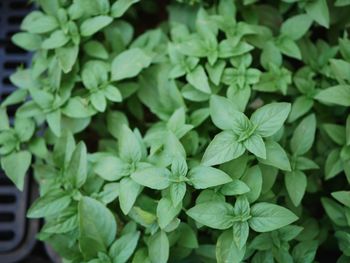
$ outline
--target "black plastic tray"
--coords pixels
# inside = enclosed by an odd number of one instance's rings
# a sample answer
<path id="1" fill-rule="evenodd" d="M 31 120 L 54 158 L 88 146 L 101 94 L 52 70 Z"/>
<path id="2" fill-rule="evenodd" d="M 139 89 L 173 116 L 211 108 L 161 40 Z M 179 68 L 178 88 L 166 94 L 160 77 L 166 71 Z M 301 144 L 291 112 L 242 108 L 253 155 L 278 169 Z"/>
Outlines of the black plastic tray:
<path id="1" fill-rule="evenodd" d="M 0 78 L 1 82 L 0 87 L 0 99 L 2 99 L 8 95 L 14 88 L 11 84 L 9 80 L 10 74 L 14 72 L 16 68 L 21 65 L 28 66 L 30 62 L 31 58 L 31 54 L 17 47 L 11 43 L 11 36 L 15 33 L 19 31 L 21 22 L 27 13 L 33 10 L 33 5 L 28 3 L 30 1 L 24 0 L 1 0 L 0 3 Z"/>
<path id="2" fill-rule="evenodd" d="M 18 191 L 8 178 L 3 173 L 0 169 L 0 262 L 4 263 L 19 262 L 28 259 L 37 242 L 35 238 L 39 228 L 39 220 L 26 220 L 26 211 L 28 207 L 37 196 L 37 188 L 30 176 L 26 176 L 25 186 L 23 192 Z M 33 9 L 33 5 L 26 0 L 0 0 L 0 101 L 7 97 L 14 89 L 9 80 L 9 76 L 20 66 L 29 66 L 31 58 L 30 54 L 14 46 L 11 42 L 11 36 L 15 33 L 19 31 L 20 24 L 26 14 Z M 12 117 L 15 108 L 11 108 L 8 113 Z"/>
<path id="3" fill-rule="evenodd" d="M 38 220 L 27 220 L 25 216 L 28 204 L 32 202 L 37 196 L 37 191 L 35 184 L 31 183 L 28 176 L 26 180 L 23 192 L 18 191 L 0 170 L 0 262 L 5 263 L 18 262 L 26 258 L 30 254 L 36 243 L 35 236 L 39 228 L 39 224 Z"/>

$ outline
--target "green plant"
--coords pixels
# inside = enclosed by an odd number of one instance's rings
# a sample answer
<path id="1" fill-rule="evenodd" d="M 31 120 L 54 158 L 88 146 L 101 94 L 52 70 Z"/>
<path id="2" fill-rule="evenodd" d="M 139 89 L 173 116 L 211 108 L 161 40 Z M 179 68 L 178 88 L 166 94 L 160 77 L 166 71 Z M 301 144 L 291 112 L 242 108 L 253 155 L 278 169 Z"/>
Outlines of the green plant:
<path id="1" fill-rule="evenodd" d="M 157 5 L 152 1 L 124 0 L 37 0 L 40 9 L 29 14 L 21 25 L 23 32 L 13 35 L 13 42 L 27 51 L 34 51 L 32 67 L 19 69 L 10 79 L 19 88 L 0 103 L 0 143 L 1 167 L 19 189 L 23 189 L 25 175 L 32 172 L 40 187 L 40 196 L 28 211 L 28 218 L 45 218 L 45 223 L 37 238 L 50 244 L 66 262 L 113 263 L 128 262 L 219 262 L 316 262 L 326 253 L 331 257 L 327 262 L 350 262 L 350 226 L 350 56 L 349 23 L 350 1 L 299 0 L 268 1 L 266 5 L 257 0 L 180 1 Z M 161 24 L 143 32 L 137 27 L 147 14 L 159 14 Z M 16 107 L 15 116 L 7 117 L 7 107 Z"/>

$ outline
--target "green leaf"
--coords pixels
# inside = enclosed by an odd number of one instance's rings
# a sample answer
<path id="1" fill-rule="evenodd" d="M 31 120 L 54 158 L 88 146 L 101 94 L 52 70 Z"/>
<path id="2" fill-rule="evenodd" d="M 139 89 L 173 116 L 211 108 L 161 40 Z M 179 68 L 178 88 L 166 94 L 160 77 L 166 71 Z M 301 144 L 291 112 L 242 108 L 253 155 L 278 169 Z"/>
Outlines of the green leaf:
<path id="1" fill-rule="evenodd" d="M 135 233 L 137 230 L 137 223 L 133 221 L 126 223 L 122 230 L 120 234 L 122 235 L 120 236 L 126 235 L 131 233 Z"/>
<path id="2" fill-rule="evenodd" d="M 132 208 L 129 214 L 130 218 L 131 218 L 136 222 L 142 226 L 147 227 L 147 228 L 152 226 L 152 225 L 156 224 L 156 215 L 150 212 L 144 210 L 137 206 L 136 206 Z"/>
<path id="3" fill-rule="evenodd" d="M 229 39 L 225 39 L 227 40 L 223 40 L 219 45 L 219 57 L 222 58 L 228 58 L 242 55 L 254 49 L 255 48 L 251 45 L 247 43 L 242 41 L 237 44 L 233 42 L 235 42 L 236 41 Z"/>
<path id="4" fill-rule="evenodd" d="M 63 113 L 67 116 L 73 118 L 84 118 L 89 117 L 95 114 L 96 110 L 90 105 L 89 104 L 87 99 L 79 97 L 74 97 L 70 99 L 66 105 L 62 110 Z"/>
<path id="5" fill-rule="evenodd" d="M 266 159 L 266 151 L 265 144 L 261 136 L 256 134 L 254 134 L 244 141 L 243 142 L 244 147 L 250 152 L 254 154 L 256 156 L 263 159 Z"/>
<path id="6" fill-rule="evenodd" d="M 213 95 L 210 99 L 210 114 L 213 122 L 215 126 L 223 130 L 232 130 L 237 134 L 241 132 L 245 129 L 247 122 L 249 122 L 248 118 L 242 113 L 238 111 L 235 105 L 231 101 L 226 98 L 217 95 Z"/>
<path id="7" fill-rule="evenodd" d="M 85 20 L 81 25 L 80 27 L 80 31 L 81 35 L 85 37 L 90 36 L 101 30 L 103 28 L 110 24 L 113 20 L 113 18 L 112 17 L 100 15 L 100 16 L 93 17 Z"/>
<path id="8" fill-rule="evenodd" d="M 279 50 L 273 41 L 269 41 L 263 46 L 262 53 L 260 59 L 261 63 L 265 69 L 269 69 L 269 65 L 272 63 L 279 66 L 282 64 L 282 56 Z"/>
<path id="9" fill-rule="evenodd" d="M 99 159 L 94 168 L 94 171 L 102 178 L 107 181 L 116 181 L 123 177 L 124 176 L 126 176 L 130 174 L 130 166 L 117 157 L 113 156 L 106 156 Z"/>
<path id="10" fill-rule="evenodd" d="M 9 119 L 8 117 L 6 108 L 4 108 L 0 107 L 0 131 L 4 130 L 8 130 L 10 127 Z"/>
<path id="11" fill-rule="evenodd" d="M 336 0 L 335 2 L 335 6 L 345 6 L 350 5 L 350 0 Z"/>
<path id="12" fill-rule="evenodd" d="M 180 246 L 187 248 L 198 248 L 198 242 L 196 234 L 192 227 L 187 224 L 183 223 L 182 222 L 178 228 L 180 235 L 180 236 L 177 242 Z"/>
<path id="13" fill-rule="evenodd" d="M 89 56 L 102 59 L 107 59 L 109 56 L 108 52 L 102 43 L 99 42 L 94 40 L 92 40 L 84 44 L 83 48 L 84 50 Z"/>
<path id="14" fill-rule="evenodd" d="M 168 198 L 164 197 L 159 200 L 157 208 L 157 213 L 158 223 L 161 229 L 162 229 L 166 228 L 182 209 L 182 204 L 178 204 L 177 206 L 173 206 L 173 205 L 172 201 Z"/>
<path id="15" fill-rule="evenodd" d="M 81 76 L 82 80 L 83 83 L 86 88 L 92 91 L 98 92 L 99 85 L 101 81 L 100 76 L 100 74 L 107 75 L 102 73 L 102 72 L 107 70 L 102 66 L 103 65 L 97 62 L 89 62 L 91 63 L 86 63 L 82 70 Z M 97 72 L 93 71 L 98 71 L 98 74 Z"/>
<path id="16" fill-rule="evenodd" d="M 32 96 L 35 103 L 39 104 L 42 109 L 51 109 L 54 98 L 53 94 L 49 93 L 49 92 L 42 89 L 36 88 L 34 87 L 30 89 L 30 95 Z"/>
<path id="17" fill-rule="evenodd" d="M 99 193 L 97 199 L 104 203 L 104 204 L 108 204 L 114 201 L 119 195 L 119 183 L 106 183 L 103 188 Z"/>
<path id="18" fill-rule="evenodd" d="M 146 68 L 152 63 L 152 58 L 142 50 L 138 48 L 132 48 L 121 53 L 114 58 L 112 62 L 112 80 L 116 81 L 124 79 L 131 78 L 136 76 L 140 73 L 142 69 Z"/>
<path id="19" fill-rule="evenodd" d="M 196 110 L 191 114 L 190 119 L 190 123 L 195 127 L 197 127 L 201 125 L 209 116 L 210 115 L 209 108 L 203 108 L 201 109 Z"/>
<path id="20" fill-rule="evenodd" d="M 289 122 L 293 122 L 294 121 L 305 114 L 306 113 L 311 109 L 314 103 L 315 102 L 311 99 L 304 96 L 301 96 L 297 98 L 292 105 L 291 111 L 288 120 Z"/>
<path id="21" fill-rule="evenodd" d="M 293 136 L 291 140 L 291 149 L 294 155 L 302 155 L 309 151 L 313 144 L 315 138 L 316 126 L 316 118 L 314 114 L 311 114 L 302 120 L 294 131 Z"/>
<path id="22" fill-rule="evenodd" d="M 338 149 L 335 149 L 329 153 L 326 160 L 325 167 L 325 179 L 331 179 L 342 171 L 344 167 L 340 158 L 340 153 Z"/>
<path id="23" fill-rule="evenodd" d="M 48 222 L 47 223 L 42 229 L 45 233 L 56 234 L 64 234 L 74 230 L 78 228 L 78 215 L 76 214 L 66 212 L 63 217 L 62 214 L 60 216 L 56 218 L 52 221 Z M 76 212 L 75 210 L 74 213 Z"/>
<path id="24" fill-rule="evenodd" d="M 130 7 L 132 5 L 140 1 L 141 0 L 118 0 L 112 5 L 111 10 L 111 14 L 114 18 L 118 18 L 122 16 Z"/>
<path id="25" fill-rule="evenodd" d="M 321 25 L 327 28 L 329 27 L 329 20 L 330 20 L 329 16 L 329 12 L 326 0 L 314 0 L 316 1 L 307 2 L 305 6 L 305 9 L 308 15 L 317 22 Z"/>
<path id="26" fill-rule="evenodd" d="M 57 28 L 58 27 L 58 23 L 56 19 L 52 16 L 46 15 L 39 11 L 34 11 L 25 17 L 21 24 L 21 30 L 26 31 L 30 32 L 28 33 L 40 34 L 49 32 Z"/>
<path id="27" fill-rule="evenodd" d="M 226 17 L 231 17 L 231 15 L 236 15 L 237 9 L 235 5 L 235 4 L 230 1 L 226 0 L 223 0 L 222 2 L 221 0 L 218 6 L 218 13 L 223 16 Z"/>
<path id="28" fill-rule="evenodd" d="M 120 190 L 119 201 L 120 207 L 122 211 L 125 215 L 129 213 L 133 206 L 139 194 L 141 189 L 140 185 L 129 178 L 123 178 L 120 182 Z"/>
<path id="29" fill-rule="evenodd" d="M 90 16 L 100 14 L 104 14 L 108 13 L 110 7 L 109 2 L 108 0 L 91 0 L 88 2 L 87 2 L 83 0 L 78 1 L 78 8 L 82 8 L 81 12 L 85 12 L 83 13 Z"/>
<path id="30" fill-rule="evenodd" d="M 337 85 L 323 90 L 316 95 L 315 98 L 320 101 L 326 103 L 330 103 L 343 106 L 349 107 L 350 105 L 350 85 Z"/>
<path id="31" fill-rule="evenodd" d="M 57 0 L 55 0 L 48 2 L 44 0 L 39 0 L 40 5 L 45 12 L 46 13 L 50 15 L 56 15 L 57 12 L 60 7 L 59 1 Z"/>
<path id="32" fill-rule="evenodd" d="M 109 254 L 112 259 L 113 259 L 113 263 L 123 263 L 127 262 L 134 252 L 137 246 L 138 241 L 140 237 L 140 233 L 138 230 L 137 232 L 133 232 L 123 235 L 112 244 L 109 250 Z"/>
<path id="33" fill-rule="evenodd" d="M 49 126 L 53 133 L 58 137 L 62 136 L 61 135 L 61 112 L 58 110 L 56 110 L 51 112 L 46 115 L 46 119 Z"/>
<path id="34" fill-rule="evenodd" d="M 56 30 L 47 38 L 42 42 L 41 47 L 41 48 L 46 49 L 54 49 L 59 48 L 63 46 L 68 43 L 69 39 L 69 37 L 65 34 L 63 30 Z"/>
<path id="35" fill-rule="evenodd" d="M 284 149 L 276 142 L 272 140 L 267 140 L 266 142 L 265 140 L 266 154 L 266 159 L 259 159 L 259 162 L 276 167 L 277 168 L 286 171 L 291 171 L 291 168 L 289 160 L 287 155 Z"/>
<path id="36" fill-rule="evenodd" d="M 213 201 L 217 201 L 221 202 L 225 201 L 225 197 L 221 194 L 215 190 L 213 189 L 208 189 L 201 191 L 199 195 L 196 199 L 196 204 L 204 203 Z"/>
<path id="37" fill-rule="evenodd" d="M 151 263 L 150 258 L 149 260 L 147 248 L 143 247 L 144 248 L 139 248 L 135 253 L 131 262 L 134 263 Z"/>
<path id="38" fill-rule="evenodd" d="M 232 181 L 232 180 L 229 175 L 228 175 L 224 172 L 218 169 L 210 167 L 202 166 L 198 166 L 192 169 L 191 169 L 188 175 L 188 177 L 190 181 L 196 189 L 204 189 L 228 183 Z"/>
<path id="39" fill-rule="evenodd" d="M 264 106 L 260 108 L 253 113 L 251 117 L 251 122 L 257 126 L 256 131 L 259 135 L 263 137 L 267 137 L 272 135 L 276 133 L 283 125 L 283 124 L 287 118 L 289 113 L 291 109 L 291 103 L 272 103 Z"/>
<path id="40" fill-rule="evenodd" d="M 231 230 L 227 230 L 220 235 L 217 241 L 216 248 L 216 259 L 218 263 L 228 263 L 226 262 L 234 263 L 238 263 L 242 262 L 243 259 L 245 254 L 245 247 L 241 249 L 238 248 L 234 239 L 234 236 Z"/>
<path id="41" fill-rule="evenodd" d="M 314 262 L 318 246 L 319 246 L 318 241 L 314 240 L 310 241 L 307 241 L 301 242 L 295 246 L 292 252 L 294 262 L 299 263 L 310 263 Z"/>
<path id="42" fill-rule="evenodd" d="M 211 202 L 206 202 L 198 204 L 187 211 L 187 215 L 188 215 L 195 220 L 200 223 L 209 227 L 216 229 L 221 229 L 221 230 L 230 228 L 233 224 L 232 217 L 233 219 L 233 207 L 229 204 L 222 201 L 209 201 Z"/>
<path id="43" fill-rule="evenodd" d="M 188 166 L 185 158 L 181 156 L 177 157 L 179 158 L 174 159 L 171 165 L 171 171 L 174 175 L 179 176 L 186 176 L 188 172 Z"/>
<path id="44" fill-rule="evenodd" d="M 343 58 L 344 58 L 348 61 L 350 61 L 350 42 L 348 38 L 341 38 L 340 40 L 339 38 L 339 43 L 340 53 L 342 54 Z"/>
<path id="45" fill-rule="evenodd" d="M 77 60 L 79 52 L 79 46 L 75 45 L 67 45 L 69 46 L 62 47 L 55 50 L 58 61 L 61 68 L 64 73 L 67 73 L 71 71 Z"/>
<path id="46" fill-rule="evenodd" d="M 345 215 L 345 212 L 343 207 L 334 201 L 328 198 L 321 198 L 321 201 L 324 208 L 329 218 L 333 221 L 335 225 L 339 226 L 343 226 L 343 227 L 348 225 L 347 222 Z"/>
<path id="47" fill-rule="evenodd" d="M 53 159 L 56 165 L 59 166 L 66 167 L 70 161 L 71 159 L 72 154 L 75 148 L 75 141 L 73 136 L 71 132 L 67 132 L 59 138 L 56 142 L 55 146 L 54 147 Z"/>
<path id="48" fill-rule="evenodd" d="M 311 160 L 307 158 L 303 157 L 299 157 L 296 159 L 295 168 L 295 169 L 302 170 L 306 170 L 319 169 L 319 168 L 318 164 Z"/>
<path id="49" fill-rule="evenodd" d="M 236 136 L 233 132 L 229 131 L 223 131 L 215 136 L 206 149 L 202 159 L 202 164 L 206 166 L 211 166 L 219 164 L 224 163 L 237 158 L 242 155 L 245 151 L 243 144 L 238 142 Z"/>
<path id="50" fill-rule="evenodd" d="M 297 44 L 293 40 L 288 37 L 282 37 L 277 40 L 276 45 L 282 53 L 290 57 L 301 60 L 301 53 L 299 48 Z"/>
<path id="51" fill-rule="evenodd" d="M 0 104 L 2 107 L 6 107 L 12 105 L 20 103 L 24 101 L 25 101 L 26 98 L 28 94 L 29 93 L 25 90 L 18 89 L 18 90 L 13 91 L 10 95 L 3 100 Z M 17 83 L 16 86 L 18 86 Z M 11 76 L 13 76 L 12 74 Z"/>
<path id="52" fill-rule="evenodd" d="M 196 35 L 191 38 L 181 43 L 179 43 L 177 47 L 180 52 L 185 55 L 189 56 L 202 57 L 206 57 L 208 53 L 207 49 L 206 49 L 205 45 L 200 37 L 197 36 L 199 35 Z"/>
<path id="53" fill-rule="evenodd" d="M 80 248 L 85 258 L 92 259 L 90 258 L 96 257 L 99 252 L 105 252 L 108 246 L 112 243 L 115 238 L 117 229 L 117 225 L 114 216 L 108 208 L 107 208 L 101 203 L 92 198 L 88 197 L 83 197 L 80 201 L 78 206 L 79 226 L 79 242 Z"/>
<path id="54" fill-rule="evenodd" d="M 282 228 L 277 231 L 279 233 L 280 239 L 280 240 L 285 241 L 290 241 L 296 238 L 297 236 L 299 240 L 299 235 L 304 229 L 304 227 L 300 226 L 293 225 L 289 225 Z"/>
<path id="55" fill-rule="evenodd" d="M 301 15 L 297 15 L 290 18 L 285 21 L 284 22 L 281 27 L 281 33 L 287 36 L 293 40 L 297 40 L 301 38 L 309 29 L 311 25 L 312 21 L 308 15 L 304 14 L 299 14 Z"/>
<path id="56" fill-rule="evenodd" d="M 244 175 L 241 180 L 249 187 L 250 191 L 245 195 L 248 199 L 250 203 L 256 201 L 259 197 L 261 193 L 262 187 L 262 175 L 260 167 L 256 165 L 254 166 L 249 168 Z"/>
<path id="57" fill-rule="evenodd" d="M 14 152 L 9 155 L 1 157 L 1 166 L 5 173 L 9 178 L 16 186 L 19 190 L 23 191 L 25 180 L 25 176 L 29 168 L 31 163 L 32 155 L 27 151 L 21 151 L 17 152 Z"/>
<path id="58" fill-rule="evenodd" d="M 273 204 L 261 202 L 256 204 L 251 207 L 251 214 L 252 218 L 249 220 L 249 224 L 252 229 L 257 232 L 266 232 L 275 230 L 281 228 L 294 222 L 299 218 L 289 210 L 283 207 Z"/>
<path id="59" fill-rule="evenodd" d="M 175 206 L 179 205 L 182 201 L 186 193 L 186 183 L 182 182 L 180 183 L 172 183 L 170 187 L 170 195 L 173 205 Z"/>
<path id="60" fill-rule="evenodd" d="M 87 168 L 88 164 L 87 159 L 87 150 L 85 145 L 83 142 L 79 142 L 76 147 L 73 153 L 67 169 L 66 176 L 68 180 L 74 187 L 79 188 L 84 184 L 87 178 Z"/>
<path id="61" fill-rule="evenodd" d="M 205 66 L 207 72 L 209 77 L 210 81 L 216 85 L 219 85 L 222 75 L 226 65 L 226 62 L 222 60 L 218 60 L 213 66 L 208 63 Z"/>
<path id="62" fill-rule="evenodd" d="M 30 218 L 38 218 L 47 217 L 55 215 L 58 215 L 67 208 L 70 204 L 72 200 L 69 194 L 68 194 L 63 191 L 59 190 L 56 190 L 49 192 L 44 195 L 35 201 L 31 206 L 26 215 Z"/>
<path id="63" fill-rule="evenodd" d="M 212 93 L 209 85 L 208 78 L 202 66 L 197 66 L 194 70 L 187 74 L 186 77 L 187 81 L 194 87 L 200 91 L 201 91 L 208 94 Z"/>
<path id="64" fill-rule="evenodd" d="M 135 182 L 141 185 L 148 187 L 152 189 L 161 190 L 169 187 L 170 185 L 170 173 L 166 168 L 152 167 L 147 167 L 137 171 L 132 174 L 131 177 Z"/>
<path id="65" fill-rule="evenodd" d="M 186 118 L 185 109 L 182 107 L 181 107 L 174 112 L 169 119 L 166 126 L 167 126 L 167 128 L 173 132 L 177 138 L 181 138 L 193 128 L 193 126 L 191 125 L 187 125 L 186 122 Z"/>
<path id="66" fill-rule="evenodd" d="M 14 128 L 18 137 L 21 142 L 25 142 L 31 139 L 35 131 L 36 126 L 34 121 L 33 120 L 28 118 L 16 117 L 15 121 Z"/>
<path id="67" fill-rule="evenodd" d="M 336 78 L 341 81 L 344 80 L 350 81 L 350 75 L 349 77 L 350 71 L 350 63 L 340 59 L 331 59 L 330 62 L 331 68 Z"/>
<path id="68" fill-rule="evenodd" d="M 34 51 L 40 49 L 42 42 L 42 41 L 41 37 L 35 34 L 28 33 L 24 33 L 20 32 L 22 33 L 17 33 L 13 35 L 11 39 L 13 43 L 22 48 L 28 51 Z"/>
<path id="69" fill-rule="evenodd" d="M 121 102 L 122 100 L 122 95 L 117 87 L 116 87 L 112 85 L 108 85 L 104 91 L 104 93 L 105 97 L 111 101 L 116 102 Z"/>
<path id="70" fill-rule="evenodd" d="M 350 208 L 350 191 L 337 191 L 330 194 L 338 201 L 344 205 Z"/>
<path id="71" fill-rule="evenodd" d="M 236 201 L 234 207 L 234 213 L 236 217 L 235 219 L 237 219 L 237 217 L 241 217 L 240 220 L 234 222 L 237 222 L 242 221 L 240 222 L 245 222 L 250 216 L 250 206 L 249 201 L 247 197 L 243 195 L 243 196 L 236 197 Z"/>
<path id="72" fill-rule="evenodd" d="M 227 96 L 237 107 L 240 111 L 244 112 L 249 101 L 251 94 L 251 89 L 248 87 L 241 88 L 237 88 L 237 86 L 230 86 L 228 90 L 227 91 Z"/>
<path id="73" fill-rule="evenodd" d="M 118 139 L 119 152 L 120 156 L 122 159 L 128 162 L 137 162 L 141 160 L 142 158 L 142 146 L 139 141 L 136 135 L 130 128 L 125 125 L 122 125 L 121 128 Z"/>
<path id="74" fill-rule="evenodd" d="M 289 195 L 293 203 L 296 207 L 300 205 L 302 199 L 305 193 L 307 185 L 307 180 L 306 176 L 303 172 L 299 171 L 291 171 L 293 172 L 286 173 L 285 176 L 285 185 Z"/>
<path id="75" fill-rule="evenodd" d="M 188 100 L 191 101 L 198 102 L 205 101 L 209 100 L 210 95 L 206 93 L 202 92 L 197 89 L 195 89 L 192 85 L 188 84 L 186 85 L 185 85 L 181 91 L 183 97 Z"/>
<path id="76" fill-rule="evenodd" d="M 249 192 L 250 190 L 250 188 L 242 181 L 237 179 L 233 179 L 233 181 L 226 184 L 221 187 L 220 192 L 224 195 L 229 196 L 233 196 L 245 194 Z"/>
<path id="77" fill-rule="evenodd" d="M 350 242 L 350 236 L 348 232 L 344 231 L 339 231 L 339 230 L 335 232 L 335 237 L 337 238 L 340 250 L 344 253 L 342 257 L 339 259 L 338 260 L 339 263 L 345 263 L 349 258 L 349 254 L 348 249 Z"/>
<path id="78" fill-rule="evenodd" d="M 94 93 L 93 93 L 90 98 L 93 106 L 96 110 L 100 112 L 104 112 L 105 111 L 107 106 L 107 102 L 104 94 L 103 91 L 98 91 Z"/>
<path id="79" fill-rule="evenodd" d="M 246 222 L 234 222 L 233 227 L 233 232 L 234 240 L 238 249 L 243 249 L 247 241 L 249 234 L 249 224 Z"/>
<path id="80" fill-rule="evenodd" d="M 169 256 L 169 249 L 170 245 L 169 244 L 169 240 L 166 233 L 163 231 L 158 231 L 157 233 L 150 237 L 149 241 L 148 242 L 148 250 L 150 259 L 152 263 L 164 263 L 168 262 Z"/>
<path id="81" fill-rule="evenodd" d="M 16 145 L 16 139 L 14 134 L 10 132 L 2 132 L 4 133 L 0 134 L 0 141 L 2 145 L 2 146 L 0 149 L 1 156 L 2 155 L 6 155 L 10 154 L 15 151 Z"/>
<path id="82" fill-rule="evenodd" d="M 48 151 L 46 146 L 45 141 L 43 138 L 36 138 L 32 140 L 28 146 L 28 148 L 32 154 L 33 154 L 38 157 L 43 159 L 46 158 L 47 154 Z"/>
<path id="83" fill-rule="evenodd" d="M 91 121 L 91 119 L 90 117 L 74 119 L 63 116 L 61 120 L 62 129 L 65 130 L 69 131 L 75 134 L 81 132 L 88 127 Z"/>
<path id="84" fill-rule="evenodd" d="M 274 257 L 272 253 L 269 249 L 269 248 L 270 247 L 266 248 L 262 251 L 259 251 L 254 255 L 253 260 L 254 263 L 273 263 L 274 261 Z"/>
<path id="85" fill-rule="evenodd" d="M 117 111 L 110 111 L 106 113 L 107 127 L 108 131 L 113 137 L 118 138 L 121 136 L 122 128 L 123 125 L 128 126 L 128 120 L 123 112 Z"/>

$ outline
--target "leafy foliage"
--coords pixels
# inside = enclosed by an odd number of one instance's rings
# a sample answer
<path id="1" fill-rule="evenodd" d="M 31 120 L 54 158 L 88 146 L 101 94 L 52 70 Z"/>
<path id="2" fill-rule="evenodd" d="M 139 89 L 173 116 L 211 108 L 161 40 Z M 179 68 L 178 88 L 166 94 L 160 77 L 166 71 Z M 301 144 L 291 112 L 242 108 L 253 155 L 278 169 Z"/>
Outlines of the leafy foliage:
<path id="1" fill-rule="evenodd" d="M 21 24 L 22 32 L 13 35 L 12 41 L 25 50 L 35 51 L 31 67 L 20 69 L 9 78 L 18 89 L 0 103 L 0 148 L 1 168 L 19 189 L 23 189 L 26 174 L 32 173 L 40 187 L 40 196 L 28 210 L 28 218 L 44 218 L 46 222 L 37 238 L 50 244 L 66 262 L 77 263 L 132 263 L 193 262 L 314 262 L 320 253 L 333 249 L 331 262 L 350 262 L 349 246 L 350 242 L 350 54 L 349 23 L 350 1 L 302 0 L 263 1 L 255 0 L 224 0 L 216 1 L 184 0 L 156 4 L 152 1 L 126 0 L 37 0 L 39 9 L 29 14 Z M 148 16 L 156 17 L 158 12 L 162 23 L 150 29 L 144 29 Z"/>

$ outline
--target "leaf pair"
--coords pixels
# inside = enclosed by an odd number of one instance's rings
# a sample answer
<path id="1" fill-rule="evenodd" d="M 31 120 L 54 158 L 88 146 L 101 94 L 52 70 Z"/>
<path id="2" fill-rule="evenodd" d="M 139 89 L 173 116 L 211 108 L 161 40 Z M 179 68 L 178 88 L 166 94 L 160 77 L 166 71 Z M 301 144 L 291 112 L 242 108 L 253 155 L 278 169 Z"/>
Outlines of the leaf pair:
<path id="1" fill-rule="evenodd" d="M 221 185 L 231 182 L 232 180 L 228 175 L 220 170 L 211 167 L 201 166 L 196 166 L 189 171 L 189 172 L 186 178 L 186 172 L 179 176 L 172 174 L 169 170 L 165 168 L 153 167 L 146 168 L 142 170 L 134 172 L 130 177 L 136 182 L 142 185 L 153 189 L 162 190 L 170 187 L 171 198 L 175 206 L 181 201 L 185 193 L 186 189 L 186 183 L 191 184 L 196 189 L 204 189 Z"/>
<path id="2" fill-rule="evenodd" d="M 216 126 L 224 131 L 215 136 L 209 145 L 204 154 L 202 161 L 204 165 L 210 166 L 224 163 L 237 158 L 243 154 L 246 150 L 263 159 L 266 159 L 266 149 L 265 144 L 262 138 L 272 136 L 280 129 L 287 118 L 290 111 L 290 104 L 286 103 L 271 103 L 260 108 L 252 114 L 250 120 L 241 112 L 237 110 L 235 106 L 232 102 L 225 98 L 214 95 L 210 101 L 210 114 L 213 122 Z"/>
<path id="3" fill-rule="evenodd" d="M 245 254 L 246 246 L 245 247 L 249 234 L 249 227 L 256 232 L 269 232 L 283 227 L 290 224 L 298 219 L 292 212 L 285 208 L 271 203 L 258 203 L 250 207 L 246 198 L 241 197 L 238 198 L 234 207 L 227 203 L 222 201 L 214 201 L 201 203 L 187 211 L 187 214 L 198 222 L 209 227 L 223 230 L 231 228 L 231 230 L 227 230 L 222 233 L 217 242 L 216 255 L 218 262 L 240 262 Z"/>
<path id="4" fill-rule="evenodd" d="M 285 208 L 274 204 L 266 203 L 256 203 L 250 209 L 250 219 L 248 219 L 249 224 L 252 229 L 257 232 L 268 232 L 285 226 L 297 220 L 297 217 L 292 212 Z M 227 229 L 231 227 L 237 219 L 236 218 L 235 209 L 227 203 L 223 202 L 213 201 L 214 202 L 201 203 L 190 209 L 187 213 L 190 216 L 200 223 L 215 229 Z M 242 216 L 239 213 L 238 216 Z"/>

